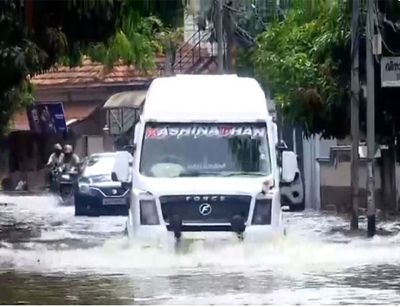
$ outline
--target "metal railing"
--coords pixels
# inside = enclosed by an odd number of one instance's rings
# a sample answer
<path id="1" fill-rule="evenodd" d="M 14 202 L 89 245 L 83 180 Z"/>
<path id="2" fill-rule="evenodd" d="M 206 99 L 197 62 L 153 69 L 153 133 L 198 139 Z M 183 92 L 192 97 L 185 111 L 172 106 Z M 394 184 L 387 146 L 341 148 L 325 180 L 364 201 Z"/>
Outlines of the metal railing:
<path id="1" fill-rule="evenodd" d="M 214 52 L 212 43 L 210 44 L 211 52 L 201 45 L 205 43 L 209 44 L 209 40 L 210 34 L 208 31 L 203 33 L 201 31 L 197 31 L 178 49 L 176 53 L 178 61 L 174 63 L 173 68 L 173 72 L 183 73 L 187 73 L 193 69 L 202 59 L 206 58 L 210 58 Z M 188 47 L 191 48 L 188 50 L 184 50 Z"/>
<path id="2" fill-rule="evenodd" d="M 209 38 L 211 33 L 208 31 L 203 32 L 199 30 L 194 33 L 177 49 L 175 54 L 176 60 L 172 67 L 173 73 L 189 73 L 195 69 L 204 59 L 209 59 L 214 57 L 214 48 L 213 44 L 209 42 Z M 158 72 L 158 76 L 164 75 L 165 70 L 163 66 Z M 204 44 L 209 47 L 210 48 L 205 47 Z"/>

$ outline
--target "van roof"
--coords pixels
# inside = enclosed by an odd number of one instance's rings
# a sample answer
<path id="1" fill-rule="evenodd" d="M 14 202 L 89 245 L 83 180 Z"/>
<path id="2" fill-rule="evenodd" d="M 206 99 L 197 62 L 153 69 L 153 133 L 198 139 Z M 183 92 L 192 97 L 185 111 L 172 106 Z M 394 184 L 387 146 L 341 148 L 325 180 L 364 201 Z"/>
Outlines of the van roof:
<path id="1" fill-rule="evenodd" d="M 265 95 L 259 84 L 255 79 L 233 75 L 178 75 L 171 77 L 164 77 L 155 79 L 148 90 L 142 116 L 145 121 L 170 122 L 186 122 L 190 121 L 199 122 L 246 122 L 265 121 L 269 115 Z"/>

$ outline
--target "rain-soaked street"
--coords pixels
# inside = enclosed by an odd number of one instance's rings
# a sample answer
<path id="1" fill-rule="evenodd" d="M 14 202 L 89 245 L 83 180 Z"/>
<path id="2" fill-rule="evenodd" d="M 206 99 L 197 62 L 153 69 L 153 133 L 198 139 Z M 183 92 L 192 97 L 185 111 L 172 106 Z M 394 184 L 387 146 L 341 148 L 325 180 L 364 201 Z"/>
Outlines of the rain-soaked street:
<path id="1" fill-rule="evenodd" d="M 288 236 L 280 240 L 256 246 L 241 244 L 226 246 L 209 246 L 195 245 L 189 250 L 178 254 L 171 248 L 144 248 L 128 245 L 123 233 L 126 217 L 83 218 L 74 216 L 73 207 L 60 207 L 54 199 L 46 197 L 26 197 L 14 198 L 1 196 L 0 202 L 14 202 L 8 206 L 0 205 L 0 304 L 28 303 L 33 304 L 216 304 L 270 304 L 308 304 L 400 303 L 400 224 L 389 222 L 380 225 L 389 234 L 379 235 L 372 239 L 345 236 L 338 228 L 347 228 L 347 222 L 340 217 L 310 212 L 306 213 L 286 213 L 285 218 L 288 228 Z M 361 227 L 366 227 L 363 220 Z"/>

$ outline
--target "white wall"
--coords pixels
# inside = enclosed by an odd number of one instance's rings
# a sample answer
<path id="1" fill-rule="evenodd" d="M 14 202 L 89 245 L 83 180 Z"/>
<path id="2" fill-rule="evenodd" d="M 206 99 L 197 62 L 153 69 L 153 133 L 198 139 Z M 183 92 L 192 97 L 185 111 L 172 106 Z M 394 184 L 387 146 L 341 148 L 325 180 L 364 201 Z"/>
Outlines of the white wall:
<path id="1" fill-rule="evenodd" d="M 303 155 L 304 175 L 305 197 L 305 208 L 320 209 L 321 205 L 320 187 L 321 185 L 320 170 L 320 166 L 316 159 L 321 158 L 329 158 L 330 148 L 337 145 L 336 139 L 327 139 L 329 140 L 321 139 L 319 135 L 318 135 L 307 139 L 303 138 Z"/>
<path id="2" fill-rule="evenodd" d="M 319 190 L 315 187 L 319 187 L 319 166 L 316 162 L 316 158 L 318 157 L 319 141 L 319 137 L 314 137 L 307 139 L 303 139 L 303 155 L 304 175 L 305 197 L 305 208 L 320 209 L 320 194 L 315 192 Z"/>
<path id="3" fill-rule="evenodd" d="M 339 162 L 336 167 L 330 164 L 326 163 L 320 163 L 321 178 L 320 182 L 321 186 L 349 187 L 350 187 L 351 183 L 351 162 Z M 361 163 L 359 171 L 359 188 L 366 188 L 367 180 L 367 174 L 366 163 Z M 380 169 L 375 165 L 375 188 L 380 189 L 382 185 L 380 173 Z"/>
<path id="4" fill-rule="evenodd" d="M 185 14 L 184 19 L 184 40 L 187 41 L 197 30 L 197 28 L 195 20 L 193 15 L 189 14 Z"/>
<path id="5" fill-rule="evenodd" d="M 89 136 L 87 137 L 88 155 L 90 155 L 95 153 L 104 152 L 103 141 L 103 137 L 101 136 Z"/>
<path id="6" fill-rule="evenodd" d="M 202 16 L 206 14 L 211 4 L 211 0 L 188 0 L 188 2 L 185 13 L 184 20 L 184 39 L 186 43 L 192 35 L 197 32 L 198 28 L 197 23 L 197 17 L 201 14 Z M 202 48 L 207 48 L 210 54 L 213 52 L 215 53 L 217 49 L 217 45 L 214 43 L 212 48 L 210 42 L 202 42 L 201 45 Z M 201 35 L 205 34 L 205 32 L 202 32 Z"/>

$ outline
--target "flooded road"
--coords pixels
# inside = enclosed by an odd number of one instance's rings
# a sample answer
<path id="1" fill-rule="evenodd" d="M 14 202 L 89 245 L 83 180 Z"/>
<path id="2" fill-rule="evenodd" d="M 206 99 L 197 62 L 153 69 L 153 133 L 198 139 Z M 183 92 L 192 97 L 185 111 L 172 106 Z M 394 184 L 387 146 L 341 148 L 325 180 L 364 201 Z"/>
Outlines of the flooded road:
<path id="1" fill-rule="evenodd" d="M 97 218 L 75 217 L 73 207 L 60 207 L 56 200 L 48 197 L 27 197 L 13 198 L 0 196 L 0 203 L 9 201 L 16 204 L 0 207 L 0 304 L 206 304 L 341 304 L 400 303 L 400 223 L 388 222 L 379 226 L 390 233 L 369 239 L 344 235 L 340 228 L 347 229 L 348 222 L 339 217 L 310 212 L 304 213 L 286 213 L 285 217 L 288 227 L 288 234 L 286 238 L 260 245 L 239 244 L 227 246 L 209 246 L 195 245 L 185 252 L 176 254 L 172 248 L 144 248 L 129 245 L 123 234 L 126 217 L 105 217 Z M 363 220 L 361 227 L 366 227 Z"/>

